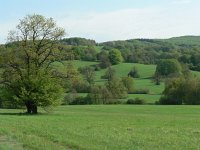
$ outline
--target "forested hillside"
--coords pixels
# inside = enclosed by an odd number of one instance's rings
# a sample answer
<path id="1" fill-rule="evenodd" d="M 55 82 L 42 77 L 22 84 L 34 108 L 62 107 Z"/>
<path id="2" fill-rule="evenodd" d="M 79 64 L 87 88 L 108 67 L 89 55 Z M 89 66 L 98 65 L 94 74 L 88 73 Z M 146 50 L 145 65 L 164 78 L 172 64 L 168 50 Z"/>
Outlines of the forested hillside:
<path id="1" fill-rule="evenodd" d="M 119 49 L 121 52 L 124 58 L 125 62 L 143 63 L 148 64 L 156 64 L 158 60 L 163 59 L 178 59 L 181 63 L 185 63 L 186 64 L 193 70 L 200 70 L 199 63 L 200 65 L 200 53 L 199 55 L 200 49 L 200 37 L 196 36 L 187 36 L 183 37 L 179 37 L 167 39 L 138 39 L 122 41 L 112 41 L 99 44 L 104 47 L 103 48 L 104 50 L 108 50 L 114 48 Z"/>

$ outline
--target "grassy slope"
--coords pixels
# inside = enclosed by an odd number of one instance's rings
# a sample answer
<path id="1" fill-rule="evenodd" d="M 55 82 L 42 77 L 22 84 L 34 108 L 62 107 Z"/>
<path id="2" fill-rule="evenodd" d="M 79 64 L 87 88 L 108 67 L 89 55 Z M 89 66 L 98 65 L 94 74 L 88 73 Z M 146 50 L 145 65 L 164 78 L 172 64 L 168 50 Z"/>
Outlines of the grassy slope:
<path id="1" fill-rule="evenodd" d="M 134 65 L 135 66 L 136 66 L 140 75 L 140 78 L 136 79 L 134 79 L 134 84 L 135 88 L 140 89 L 149 89 L 151 93 L 147 94 L 129 94 L 128 98 L 127 99 L 131 98 L 135 98 L 138 97 L 143 99 L 147 101 L 147 103 L 153 103 L 158 100 L 159 100 L 161 94 L 164 89 L 164 83 L 162 83 L 159 86 L 152 83 L 151 78 L 155 71 L 156 67 L 155 65 L 148 65 L 133 63 L 123 63 L 118 65 L 112 66 L 116 71 L 116 75 L 119 77 L 126 77 L 128 73 Z M 98 64 L 98 62 L 82 61 L 81 61 L 75 60 L 77 61 L 72 61 L 72 62 L 76 68 Z M 105 74 L 106 69 L 103 69 L 99 71 L 96 71 L 96 84 L 100 84 L 100 85 L 105 83 L 105 80 L 101 79 L 101 76 Z M 192 71 L 192 73 L 198 76 L 200 76 L 200 72 Z M 56 63 L 57 67 L 59 67 L 59 65 L 62 69 L 63 65 L 60 63 Z M 66 63 L 68 62 L 64 62 L 64 65 L 68 64 Z M 84 95 L 86 94 L 82 94 L 82 96 Z"/>
<path id="2" fill-rule="evenodd" d="M 21 110 L 0 110 L 0 119 L 1 117 L 0 126 L 0 138 L 8 139 L 7 142 L 0 140 L 0 149 L 37 149 L 52 150 L 77 149 L 98 150 L 107 149 L 111 150 L 126 149 L 154 149 L 171 150 L 175 149 L 177 150 L 198 149 L 200 146 L 199 139 L 200 141 L 200 111 L 198 106 L 161 106 L 151 105 L 141 106 L 119 105 L 99 105 L 97 106 L 94 105 L 90 106 L 66 106 L 57 108 L 53 114 L 44 114 L 36 116 L 30 116 L 10 114 L 12 112 L 18 112 Z"/>
<path id="3" fill-rule="evenodd" d="M 116 71 L 116 75 L 119 77 L 126 77 L 128 73 L 134 65 L 135 66 L 136 66 L 140 75 L 140 78 L 136 79 L 134 79 L 134 84 L 135 88 L 140 89 L 148 89 L 150 90 L 150 94 L 129 94 L 128 98 L 127 99 L 131 98 L 135 98 L 137 97 L 142 98 L 148 102 L 146 103 L 153 103 L 159 99 L 162 92 L 164 88 L 164 84 L 158 85 L 160 86 L 153 84 L 150 78 L 151 78 L 155 71 L 156 67 L 155 65 L 133 64 L 135 63 L 124 63 L 117 65 L 113 66 L 113 67 Z M 103 81 L 105 81 L 99 78 L 105 73 L 106 69 L 102 69 L 104 70 L 97 71 L 96 74 L 96 78 L 98 82 L 98 84 L 103 84 Z"/>

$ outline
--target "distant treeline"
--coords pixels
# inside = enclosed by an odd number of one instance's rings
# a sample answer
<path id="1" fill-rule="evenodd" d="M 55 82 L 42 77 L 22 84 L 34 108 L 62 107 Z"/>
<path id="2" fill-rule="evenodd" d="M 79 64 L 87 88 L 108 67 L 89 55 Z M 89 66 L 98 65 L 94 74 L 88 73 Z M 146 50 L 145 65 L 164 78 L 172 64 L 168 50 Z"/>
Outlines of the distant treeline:
<path id="1" fill-rule="evenodd" d="M 62 55 L 60 57 L 61 60 L 70 60 L 74 59 L 77 60 L 96 61 L 100 61 L 104 59 L 103 63 L 110 64 L 109 59 L 107 54 L 114 49 L 120 51 L 124 62 L 136 63 L 149 64 L 155 64 L 162 59 L 177 59 L 181 63 L 185 64 L 192 70 L 200 71 L 200 37 L 196 36 L 187 36 L 183 37 L 180 37 L 168 39 L 137 39 L 121 41 L 109 41 L 111 42 L 98 43 L 93 40 L 89 39 L 74 37 L 76 38 L 68 38 L 60 40 L 58 47 L 58 50 L 60 50 Z M 9 43 L 11 44 L 1 45 L 0 47 L 1 49 L 5 47 L 16 48 L 18 44 L 16 43 Z"/>

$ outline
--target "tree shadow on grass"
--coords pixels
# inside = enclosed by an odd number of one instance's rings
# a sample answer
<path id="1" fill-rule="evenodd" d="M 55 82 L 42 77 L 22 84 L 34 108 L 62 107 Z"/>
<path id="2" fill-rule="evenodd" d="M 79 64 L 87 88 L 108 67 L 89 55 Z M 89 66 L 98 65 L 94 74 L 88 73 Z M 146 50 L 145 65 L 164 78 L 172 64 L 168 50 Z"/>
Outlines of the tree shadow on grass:
<path id="1" fill-rule="evenodd" d="M 0 112 L 0 117 L 2 115 L 15 116 L 35 116 L 42 115 L 42 113 L 34 114 L 29 114 L 25 112 L 18 112 L 20 113 L 12 112 L 14 113 L 10 112 Z"/>

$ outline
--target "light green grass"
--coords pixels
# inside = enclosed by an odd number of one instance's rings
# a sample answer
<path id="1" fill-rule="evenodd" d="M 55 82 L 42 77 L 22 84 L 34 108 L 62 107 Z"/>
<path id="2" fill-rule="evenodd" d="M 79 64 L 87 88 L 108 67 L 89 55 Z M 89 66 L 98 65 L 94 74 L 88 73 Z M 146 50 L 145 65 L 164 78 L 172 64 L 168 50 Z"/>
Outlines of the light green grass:
<path id="1" fill-rule="evenodd" d="M 142 64 L 130 63 L 122 63 L 118 65 L 114 65 L 113 67 L 116 71 L 116 75 L 119 77 L 126 77 L 129 72 L 133 67 L 133 66 L 137 67 L 140 77 L 141 78 L 148 78 L 152 77 L 155 72 L 156 66 L 154 65 L 146 65 Z"/>
<path id="2" fill-rule="evenodd" d="M 117 77 L 126 77 L 131 69 L 132 69 L 133 66 L 136 66 L 140 75 L 140 78 L 148 78 L 152 77 L 153 73 L 154 74 L 156 67 L 155 65 L 146 65 L 142 64 L 130 63 L 123 63 L 116 65 L 112 66 L 112 68 L 114 68 L 116 72 Z M 105 74 L 106 69 L 102 69 L 102 70 L 96 72 L 97 74 L 97 78 L 99 78 L 103 75 Z"/>
<path id="3" fill-rule="evenodd" d="M 94 106 L 65 106 L 57 108 L 53 114 L 43 114 L 35 116 L 17 115 L 11 113 L 16 112 L 20 112 L 20 110 L 0 110 L 0 137 L 11 139 L 7 143 L 0 140 L 0 147 L 3 147 L 7 150 L 17 149 L 36 150 L 64 150 L 68 149 L 91 150 L 125 150 L 129 149 L 140 150 L 178 150 L 199 149 L 200 145 L 199 141 L 200 139 L 200 111 L 199 106 L 166 106 L 146 105 L 142 106 L 126 105 L 100 105 Z"/>
<path id="4" fill-rule="evenodd" d="M 136 89 L 149 89 L 151 95 L 152 94 L 161 94 L 163 92 L 164 88 L 164 84 L 162 81 L 160 85 L 156 85 L 149 79 L 135 79 L 134 82 L 135 84 L 134 85 Z"/>
<path id="5" fill-rule="evenodd" d="M 164 88 L 164 83 L 161 83 L 161 85 L 156 85 L 151 81 L 151 77 L 152 77 L 155 71 L 156 67 L 155 65 L 148 65 L 133 63 L 122 63 L 122 64 L 111 66 L 115 69 L 116 73 L 116 76 L 119 77 L 127 77 L 127 76 L 129 72 L 132 68 L 134 66 L 136 66 L 138 70 L 140 77 L 141 78 L 135 79 L 134 80 L 134 87 L 137 89 L 148 89 L 150 90 L 150 94 L 161 94 Z M 105 80 L 103 80 L 102 81 L 101 76 L 105 74 L 106 70 L 107 69 L 103 69 L 101 70 L 96 72 L 96 83 L 99 84 L 104 84 Z"/>
<path id="6" fill-rule="evenodd" d="M 198 77 L 200 77 L 200 72 L 196 71 L 192 71 L 192 75 L 193 74 Z"/>

